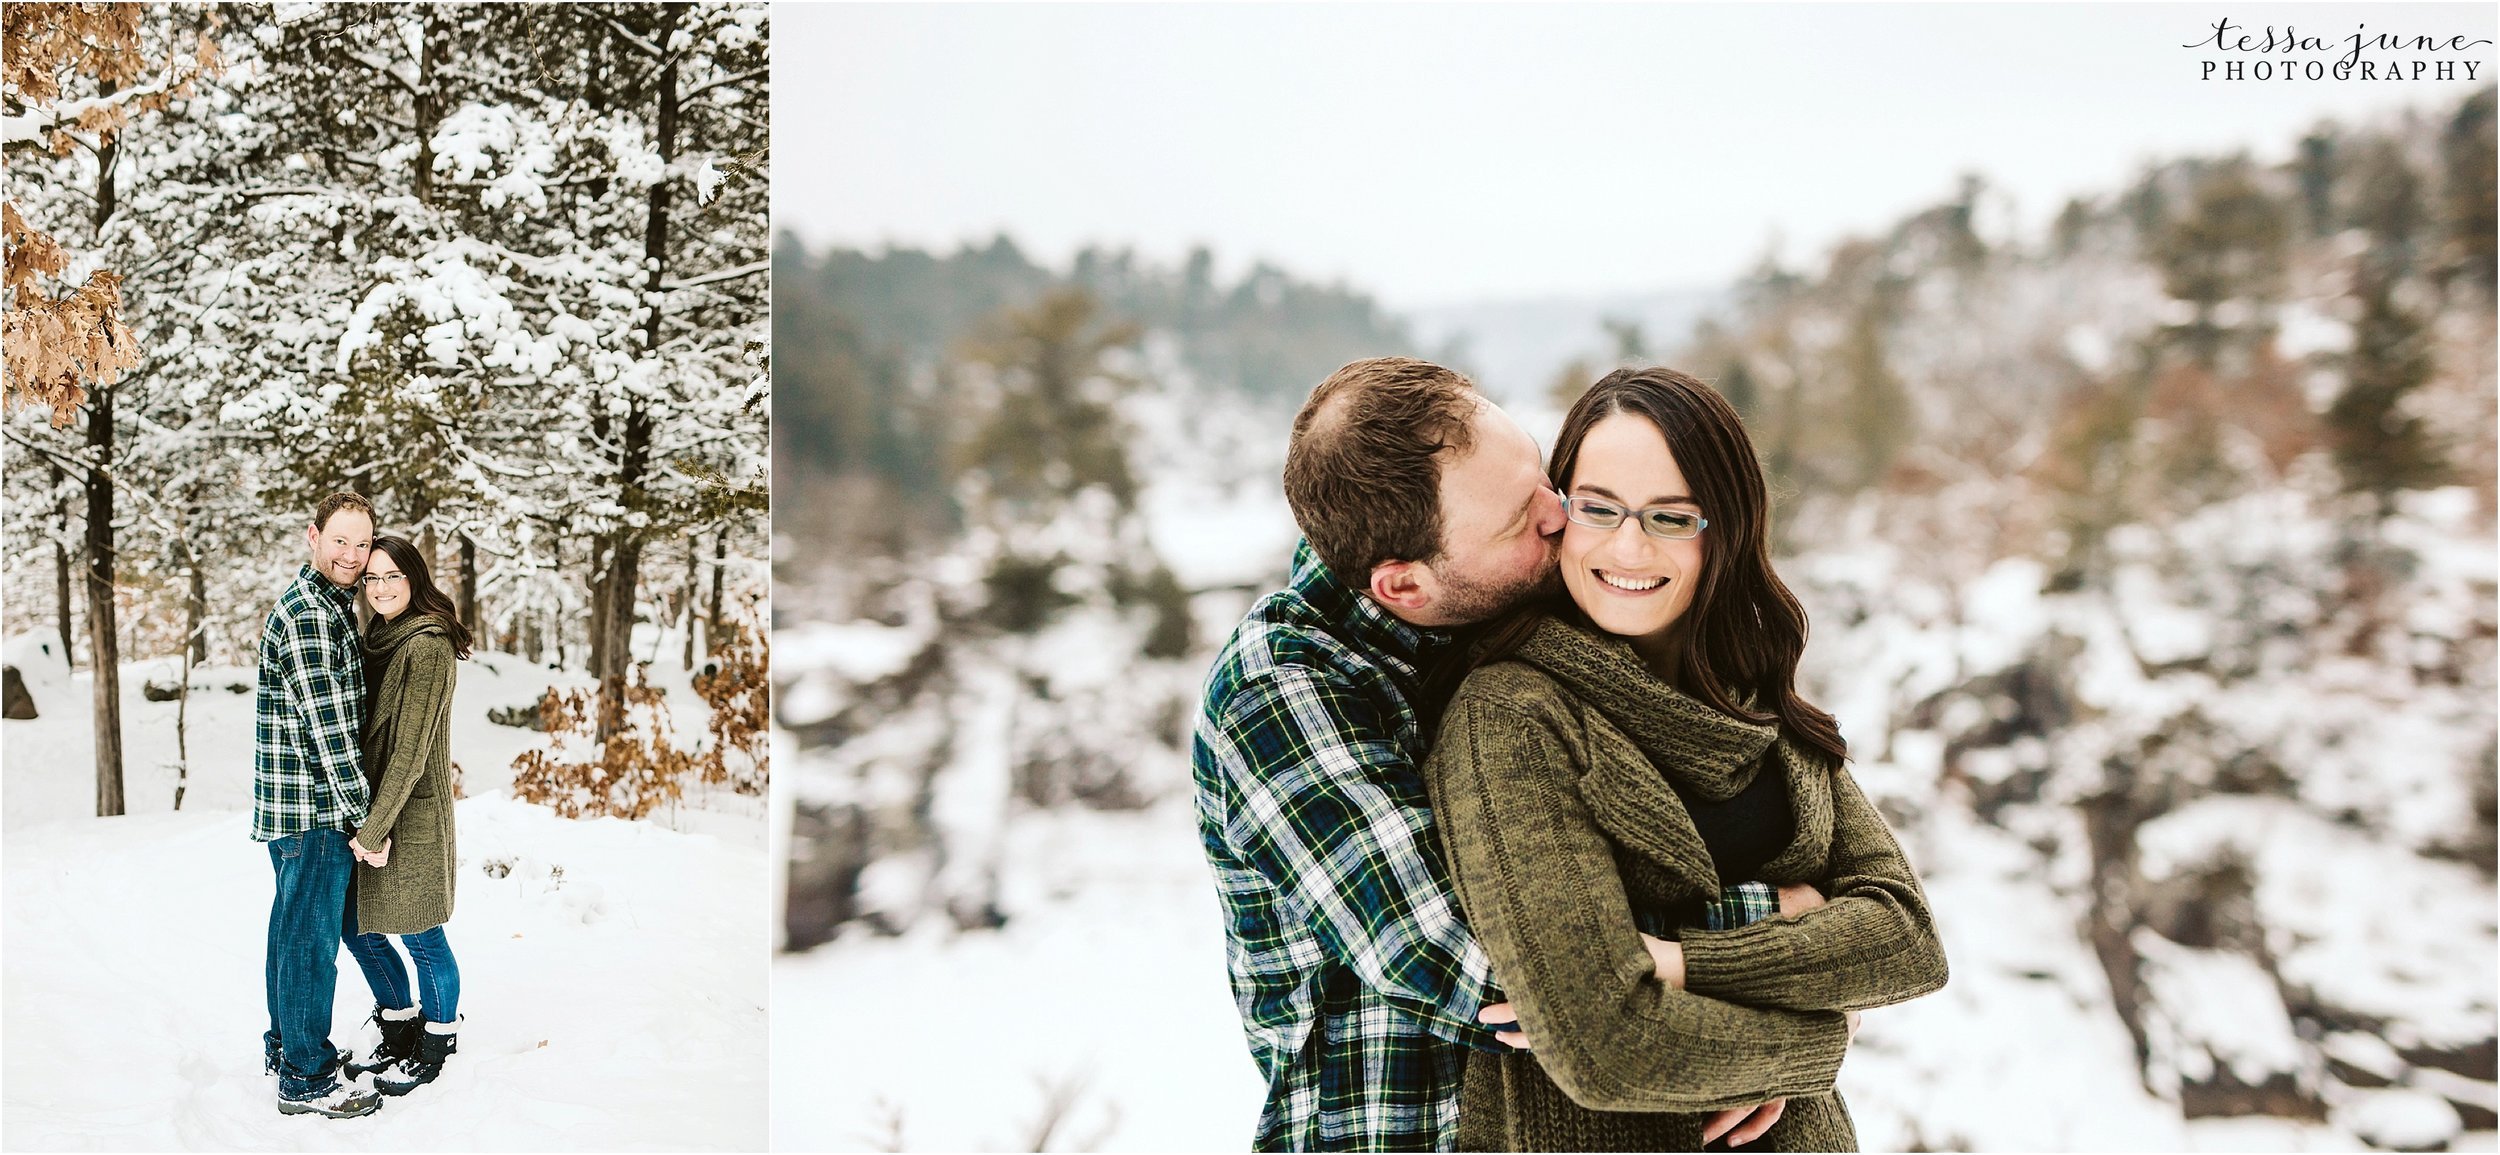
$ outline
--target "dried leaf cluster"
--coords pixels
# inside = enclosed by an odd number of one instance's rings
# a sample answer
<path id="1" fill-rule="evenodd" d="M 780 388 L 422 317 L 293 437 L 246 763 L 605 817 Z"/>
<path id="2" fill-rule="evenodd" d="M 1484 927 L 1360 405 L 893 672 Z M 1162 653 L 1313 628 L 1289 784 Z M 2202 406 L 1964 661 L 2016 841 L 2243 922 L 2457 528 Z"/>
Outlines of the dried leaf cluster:
<path id="1" fill-rule="evenodd" d="M 66 425 L 85 398 L 88 385 L 109 386 L 137 364 L 138 344 L 120 314 L 119 276 L 97 269 L 84 285 L 57 299 L 46 295 L 35 283 L 38 276 L 58 274 L 67 265 L 67 256 L 53 241 L 28 227 L 11 204 L 0 204 L 0 224 L 7 238 L 7 282 L 12 304 L 0 318 L 0 360 L 5 362 L 8 404 L 29 403 L 50 407 L 54 426 Z"/>
<path id="2" fill-rule="evenodd" d="M 725 784 L 744 795 L 762 795 L 769 780 L 769 643 L 764 632 L 752 623 L 724 624 L 725 636 L 713 656 L 713 667 L 693 678 L 693 687 L 712 707 L 710 726 L 712 744 L 702 757 L 702 781 L 712 784 Z"/>
<path id="3" fill-rule="evenodd" d="M 667 717 L 663 690 L 648 685 L 639 663 L 625 688 L 624 723 L 604 744 L 595 741 L 596 690 L 588 688 L 565 691 L 549 688 L 539 706 L 543 726 L 555 740 L 551 748 L 530 749 L 514 760 L 514 797 L 546 806 L 567 818 L 611 816 L 637 820 L 682 797 L 686 777 L 699 771 L 701 760 L 693 751 L 676 747 Z M 595 747 L 599 753 L 593 758 L 565 757 L 560 751 Z"/>
<path id="4" fill-rule="evenodd" d="M 15 3 L 0 11 L 0 90 L 12 115 L 33 125 L 31 143 L 40 143 L 56 156 L 80 147 L 100 149 L 138 113 L 162 108 L 170 101 L 192 95 L 194 80 L 220 70 L 214 39 L 202 32 L 191 52 L 152 59 L 141 42 L 142 5 L 122 3 Z M 55 426 L 68 424 L 90 387 L 110 386 L 137 363 L 138 346 L 120 315 L 119 277 L 100 270 L 59 298 L 43 290 L 41 279 L 60 276 L 69 266 L 69 255 L 56 241 L 24 220 L 13 200 L 5 202 L 5 282 L 10 298 L 4 315 L 6 404 L 30 403 L 50 407 Z M 82 74 L 94 83 L 100 95 L 60 104 L 66 80 Z"/>

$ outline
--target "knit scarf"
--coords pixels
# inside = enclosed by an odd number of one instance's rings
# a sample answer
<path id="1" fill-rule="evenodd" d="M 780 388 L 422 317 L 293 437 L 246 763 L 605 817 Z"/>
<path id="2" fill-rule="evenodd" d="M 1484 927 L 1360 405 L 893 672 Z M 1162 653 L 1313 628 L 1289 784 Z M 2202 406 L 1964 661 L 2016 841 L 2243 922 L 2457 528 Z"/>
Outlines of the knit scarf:
<path id="1" fill-rule="evenodd" d="M 1547 619 L 1521 648 L 1517 657 L 1546 672 L 1582 701 L 1591 704 L 1645 752 L 1678 787 L 1705 801 L 1725 801 L 1745 789 L 1761 766 L 1763 753 L 1779 735 L 1776 723 L 1755 723 L 1724 714 L 1681 692 L 1653 672 L 1626 640 L 1612 635 L 1597 634 L 1560 619 Z"/>
<path id="2" fill-rule="evenodd" d="M 1677 790 L 1709 802 L 1725 801 L 1745 789 L 1767 767 L 1786 776 L 1796 824 L 1791 845 L 1763 867 L 1764 879 L 1784 881 L 1820 866 L 1828 850 L 1833 819 L 1828 767 L 1821 757 L 1782 738 L 1776 722 L 1756 723 L 1727 715 L 1678 690 L 1653 672 L 1626 640 L 1559 618 L 1548 618 L 1513 655 L 1547 674 L 1640 752 L 1641 760 L 1603 757 L 1583 775 L 1582 790 L 1593 816 L 1617 842 L 1678 876 L 1683 895 L 1714 896 L 1722 882 Z"/>
<path id="3" fill-rule="evenodd" d="M 437 616 L 429 613 L 404 612 L 396 618 L 375 617 L 363 640 L 363 652 L 369 660 L 383 659 L 407 640 L 423 634 L 449 635 L 445 625 Z"/>

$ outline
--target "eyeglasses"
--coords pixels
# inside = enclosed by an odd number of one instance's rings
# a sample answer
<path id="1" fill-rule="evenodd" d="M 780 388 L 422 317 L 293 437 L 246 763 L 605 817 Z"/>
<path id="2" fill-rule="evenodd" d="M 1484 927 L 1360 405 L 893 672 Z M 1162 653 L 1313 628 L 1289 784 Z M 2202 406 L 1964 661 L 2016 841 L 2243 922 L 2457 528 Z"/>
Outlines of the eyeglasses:
<path id="1" fill-rule="evenodd" d="M 399 583 L 404 585 L 407 581 L 407 575 L 403 573 L 384 575 L 366 574 L 360 580 L 364 588 L 369 591 L 376 590 L 389 583 Z"/>
<path id="2" fill-rule="evenodd" d="M 1709 524 L 1707 519 L 1687 510 L 1666 506 L 1656 506 L 1634 511 L 1618 503 L 1597 497 L 1577 495 L 1564 498 L 1563 502 L 1568 520 L 1599 530 L 1617 529 L 1627 516 L 1637 518 L 1644 532 L 1653 537 L 1668 540 L 1687 540 L 1697 537 Z"/>

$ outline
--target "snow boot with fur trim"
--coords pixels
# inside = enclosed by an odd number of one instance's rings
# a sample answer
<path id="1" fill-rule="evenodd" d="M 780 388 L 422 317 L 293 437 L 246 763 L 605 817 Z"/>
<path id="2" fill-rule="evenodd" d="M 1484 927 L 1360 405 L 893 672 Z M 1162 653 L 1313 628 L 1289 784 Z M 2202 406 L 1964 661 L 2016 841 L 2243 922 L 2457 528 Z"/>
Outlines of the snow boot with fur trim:
<path id="1" fill-rule="evenodd" d="M 461 1019 L 448 1023 L 425 1022 L 417 1042 L 415 1055 L 400 1062 L 397 1071 L 376 1076 L 375 1089 L 386 1095 L 402 1096 L 438 1077 L 447 1058 L 457 1052 L 457 1034 Z"/>
<path id="2" fill-rule="evenodd" d="M 414 1057 L 421 1027 L 419 1008 L 387 1009 L 377 1005 L 371 1019 L 380 1029 L 381 1041 L 364 1061 L 346 1063 L 343 1068 L 343 1077 L 351 1079 L 380 1072 L 394 1064 Z"/>

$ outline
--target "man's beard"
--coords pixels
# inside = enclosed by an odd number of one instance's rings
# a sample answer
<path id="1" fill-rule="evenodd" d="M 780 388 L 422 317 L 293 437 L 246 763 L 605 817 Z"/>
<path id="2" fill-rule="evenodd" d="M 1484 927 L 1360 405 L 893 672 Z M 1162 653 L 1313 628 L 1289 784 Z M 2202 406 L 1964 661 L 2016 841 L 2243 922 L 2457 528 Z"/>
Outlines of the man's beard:
<path id="1" fill-rule="evenodd" d="M 1454 573 L 1443 576 L 1444 592 L 1435 607 L 1453 625 L 1472 625 L 1489 620 L 1531 599 L 1560 596 L 1564 590 L 1556 558 L 1550 553 L 1547 562 L 1535 575 L 1503 583 L 1480 582 Z"/>

